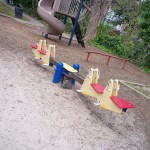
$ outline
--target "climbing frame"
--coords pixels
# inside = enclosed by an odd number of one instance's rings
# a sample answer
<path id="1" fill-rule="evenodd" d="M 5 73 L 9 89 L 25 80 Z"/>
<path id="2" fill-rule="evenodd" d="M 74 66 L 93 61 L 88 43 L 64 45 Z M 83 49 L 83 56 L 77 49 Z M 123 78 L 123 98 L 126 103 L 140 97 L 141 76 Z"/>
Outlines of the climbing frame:
<path id="1" fill-rule="evenodd" d="M 68 45 L 70 46 L 71 45 L 74 34 L 76 34 L 76 36 L 78 43 L 82 45 L 82 47 L 85 47 L 83 35 L 84 34 L 86 33 L 82 33 L 83 25 L 84 25 L 88 26 L 87 25 L 85 22 L 88 10 L 88 9 L 84 7 L 86 5 L 87 8 L 88 6 L 84 3 L 84 0 L 61 0 L 59 7 L 59 10 L 58 8 L 57 13 L 64 15 L 65 15 L 64 22 L 65 25 L 67 21 L 67 17 L 71 18 L 72 24 L 73 25 L 71 34 Z M 82 23 L 82 28 L 80 28 L 80 23 Z M 86 26 L 83 31 L 85 32 L 86 30 Z M 60 38 L 61 40 L 61 35 Z"/>
<path id="2" fill-rule="evenodd" d="M 73 18 L 75 18 L 78 11 L 79 6 L 80 2 L 79 0 L 61 0 L 61 2 L 59 8 L 57 12 L 61 14 L 63 14 L 67 16 L 69 16 Z"/>

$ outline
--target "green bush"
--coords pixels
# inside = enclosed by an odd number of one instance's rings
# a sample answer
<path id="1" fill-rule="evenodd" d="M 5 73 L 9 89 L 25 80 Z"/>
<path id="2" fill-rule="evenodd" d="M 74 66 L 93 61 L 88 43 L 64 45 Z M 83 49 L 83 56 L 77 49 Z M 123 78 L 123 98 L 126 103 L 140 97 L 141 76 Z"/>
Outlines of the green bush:
<path id="1" fill-rule="evenodd" d="M 125 58 L 127 57 L 125 53 L 125 49 L 123 45 L 120 37 L 115 37 L 107 35 L 102 35 L 100 36 L 95 38 L 94 40 L 97 44 L 105 46 L 106 48 L 111 50 L 113 54 L 115 54 L 119 56 L 121 56 Z"/>
<path id="2" fill-rule="evenodd" d="M 150 68 L 150 53 L 148 54 L 147 54 L 145 58 L 147 66 Z"/>
<path id="3" fill-rule="evenodd" d="M 125 33 L 122 35 L 113 35 L 113 32 L 112 27 L 111 27 L 107 25 L 101 25 L 98 27 L 98 31 L 96 36 L 92 42 L 92 43 L 98 47 L 99 47 L 108 52 L 118 56 L 121 57 L 125 58 L 130 59 L 130 61 L 134 63 L 139 65 L 140 66 L 150 66 L 150 55 L 147 55 L 147 50 L 144 45 L 144 43 L 142 40 L 136 39 L 129 37 L 129 35 Z"/>

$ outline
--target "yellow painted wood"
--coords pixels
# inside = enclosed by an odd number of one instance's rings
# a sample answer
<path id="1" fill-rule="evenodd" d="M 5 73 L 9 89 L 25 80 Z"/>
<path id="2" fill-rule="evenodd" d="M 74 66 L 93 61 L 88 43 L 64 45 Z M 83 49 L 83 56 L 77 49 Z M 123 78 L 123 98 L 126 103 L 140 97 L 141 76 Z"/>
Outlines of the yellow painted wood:
<path id="1" fill-rule="evenodd" d="M 55 54 L 56 50 L 55 45 L 49 45 L 51 50 L 50 54 L 50 58 L 51 57 L 55 58 Z"/>
<path id="2" fill-rule="evenodd" d="M 105 89 L 103 94 L 100 94 L 95 91 L 92 87 L 91 84 L 94 83 L 98 83 L 99 74 L 98 69 L 94 69 L 92 67 L 89 71 L 89 73 L 86 77 L 82 85 L 80 90 L 79 91 L 86 95 L 96 98 L 99 103 L 100 101 L 100 107 L 117 113 L 121 113 L 122 111 L 122 109 L 117 106 L 110 98 L 112 96 L 117 96 L 118 94 L 119 87 L 118 84 L 118 80 L 113 80 L 111 79 Z"/>
<path id="3" fill-rule="evenodd" d="M 112 80 L 110 80 L 108 86 L 107 85 L 104 91 L 103 95 L 100 102 L 100 107 L 101 107 L 108 110 L 118 113 L 121 113 L 122 111 L 122 109 L 117 106 L 110 98 L 112 95 L 114 88 L 113 90 L 114 86 L 114 81 Z"/>
<path id="4" fill-rule="evenodd" d="M 113 83 L 112 96 L 118 96 L 119 86 L 119 81 L 118 80 L 114 80 Z"/>
<path id="5" fill-rule="evenodd" d="M 41 50 L 42 48 L 42 46 L 43 40 L 40 40 L 38 44 L 38 50 Z"/>
<path id="6" fill-rule="evenodd" d="M 98 69 L 97 68 L 95 69 L 91 68 L 89 71 L 89 73 L 86 77 L 79 91 L 82 91 L 82 95 L 83 94 L 96 98 L 98 102 L 101 98 L 102 96 L 102 94 L 97 93 L 93 88 L 91 85 L 93 83 L 98 83 L 98 77 L 99 79 L 98 73 Z"/>
<path id="7" fill-rule="evenodd" d="M 52 55 L 54 59 L 55 57 L 55 46 L 51 45 L 49 45 L 47 50 L 46 48 L 46 55 L 42 55 L 42 53 L 40 58 L 42 59 L 43 63 L 43 65 L 48 65 L 49 67 L 49 63 L 51 55 Z M 45 44 L 45 43 L 44 42 L 44 44 Z"/>
<path id="8" fill-rule="evenodd" d="M 79 72 L 76 70 L 71 66 L 65 63 L 63 63 L 63 68 L 70 72 L 75 73 Z"/>
<path id="9" fill-rule="evenodd" d="M 91 74 L 93 74 L 92 79 L 92 83 L 97 84 L 99 79 L 99 70 L 97 68 L 92 70 L 93 73 Z"/>
<path id="10" fill-rule="evenodd" d="M 37 49 L 32 48 L 32 52 L 33 52 L 36 59 L 40 59 L 39 52 L 38 53 Z"/>
<path id="11" fill-rule="evenodd" d="M 40 53 L 36 50 L 41 50 L 42 46 L 43 40 L 40 40 L 38 44 L 37 43 L 38 47 L 37 49 L 32 48 L 32 52 L 34 53 L 35 57 L 35 59 L 40 59 Z"/>
<path id="12" fill-rule="evenodd" d="M 41 55 L 40 58 L 42 59 L 43 63 L 43 65 L 49 66 L 49 62 L 50 54 L 50 50 L 47 50 L 46 55 L 40 54 Z"/>
<path id="13" fill-rule="evenodd" d="M 51 57 L 55 58 L 55 45 L 49 45 L 47 49 L 46 44 L 46 40 L 40 40 L 38 44 L 38 48 L 36 49 L 32 48 L 32 52 L 34 53 L 35 57 L 35 59 L 42 59 L 43 63 L 43 65 L 45 65 L 49 66 L 50 57 L 53 56 Z M 46 55 L 42 54 L 39 52 L 38 51 L 38 50 L 42 50 L 40 49 L 46 50 Z"/>
<path id="14" fill-rule="evenodd" d="M 42 43 L 42 48 L 40 49 L 45 50 L 46 50 L 46 40 L 43 40 Z"/>

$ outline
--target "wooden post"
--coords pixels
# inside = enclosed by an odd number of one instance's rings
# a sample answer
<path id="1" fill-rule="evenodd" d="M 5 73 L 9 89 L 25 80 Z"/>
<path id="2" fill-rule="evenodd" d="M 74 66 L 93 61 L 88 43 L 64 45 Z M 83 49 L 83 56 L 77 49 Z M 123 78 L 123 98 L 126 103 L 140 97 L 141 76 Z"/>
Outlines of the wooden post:
<path id="1" fill-rule="evenodd" d="M 124 69 L 126 64 L 127 64 L 128 60 L 125 60 L 123 65 L 122 69 Z"/>
<path id="2" fill-rule="evenodd" d="M 86 61 L 88 61 L 90 55 L 90 51 L 89 53 L 88 51 Z"/>
<path id="3" fill-rule="evenodd" d="M 106 65 L 108 65 L 110 60 L 111 56 L 108 56 L 108 59 Z"/>

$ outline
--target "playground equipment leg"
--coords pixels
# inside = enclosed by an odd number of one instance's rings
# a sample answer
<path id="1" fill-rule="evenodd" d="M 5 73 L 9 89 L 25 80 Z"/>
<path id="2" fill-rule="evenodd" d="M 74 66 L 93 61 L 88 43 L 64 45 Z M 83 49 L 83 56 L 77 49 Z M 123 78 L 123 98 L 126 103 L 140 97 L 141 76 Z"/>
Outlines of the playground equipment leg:
<path id="1" fill-rule="evenodd" d="M 90 54 L 91 53 L 87 53 L 87 56 L 86 61 L 88 61 Z"/>
<path id="2" fill-rule="evenodd" d="M 67 20 L 67 16 L 65 16 L 64 20 L 64 24 L 66 24 Z M 60 41 L 62 37 L 62 33 L 59 37 Z"/>
<path id="3" fill-rule="evenodd" d="M 111 56 L 108 56 L 108 59 L 106 65 L 108 65 L 110 60 Z"/>
<path id="4" fill-rule="evenodd" d="M 76 16 L 76 18 L 72 31 L 71 36 L 69 40 L 68 46 L 70 46 L 74 35 L 77 23 L 79 19 L 80 13 L 83 6 L 84 0 L 80 0 L 80 3 L 78 12 Z"/>
<path id="5" fill-rule="evenodd" d="M 125 60 L 123 65 L 122 69 L 124 69 L 128 61 L 129 60 Z"/>
<path id="6" fill-rule="evenodd" d="M 48 38 L 48 34 L 45 34 L 45 38 L 47 39 Z"/>
<path id="7" fill-rule="evenodd" d="M 58 62 L 56 67 L 54 76 L 53 81 L 53 83 L 59 83 L 61 79 L 61 77 L 63 70 L 63 63 L 62 62 Z"/>
<path id="8" fill-rule="evenodd" d="M 74 64 L 73 67 L 75 69 L 79 72 L 80 67 L 79 64 Z M 72 83 L 72 85 L 75 85 L 75 80 L 73 78 Z"/>

